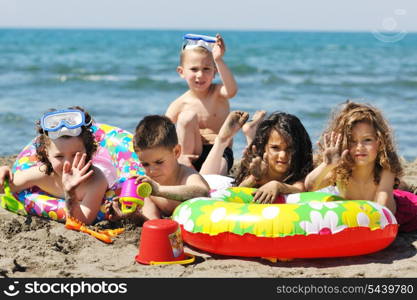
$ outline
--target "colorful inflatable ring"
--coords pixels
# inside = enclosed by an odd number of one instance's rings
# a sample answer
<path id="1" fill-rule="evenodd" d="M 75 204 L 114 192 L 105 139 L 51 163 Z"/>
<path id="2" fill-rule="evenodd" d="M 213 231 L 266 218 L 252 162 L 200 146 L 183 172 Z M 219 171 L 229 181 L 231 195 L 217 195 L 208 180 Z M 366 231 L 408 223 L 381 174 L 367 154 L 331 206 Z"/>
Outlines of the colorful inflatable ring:
<path id="1" fill-rule="evenodd" d="M 112 200 L 116 194 L 120 193 L 121 184 L 132 175 L 139 174 L 145 174 L 140 164 L 137 156 L 133 150 L 132 138 L 132 134 L 119 128 L 104 124 L 93 124 L 92 129 L 99 148 L 93 158 L 93 164 L 102 170 L 107 179 L 109 188 L 104 196 L 103 201 L 108 200 Z M 60 199 L 49 195 L 37 187 L 33 187 L 13 195 L 24 204 L 26 211 L 30 214 L 48 218 L 62 222 L 65 222 L 65 203 L 64 199 Z M 35 139 L 30 144 L 25 147 L 18 156 L 13 166 L 13 172 L 18 172 L 41 164 L 36 157 Z M 96 218 L 95 222 L 105 219 L 105 213 L 104 206 L 102 206 Z"/>
<path id="2" fill-rule="evenodd" d="M 398 224 L 393 214 L 386 208 L 374 202 L 358 200 L 346 201 L 339 197 L 331 194 L 313 192 L 287 195 L 285 204 L 256 204 L 252 202 L 252 194 L 255 189 L 234 187 L 211 194 L 217 198 L 197 198 L 186 201 L 177 207 L 173 214 L 173 218 L 181 225 L 183 240 L 190 245 L 208 252 L 225 255 L 276 258 L 284 259 L 301 258 L 335 257 L 361 255 L 377 251 L 386 247 L 395 239 L 398 229 Z"/>

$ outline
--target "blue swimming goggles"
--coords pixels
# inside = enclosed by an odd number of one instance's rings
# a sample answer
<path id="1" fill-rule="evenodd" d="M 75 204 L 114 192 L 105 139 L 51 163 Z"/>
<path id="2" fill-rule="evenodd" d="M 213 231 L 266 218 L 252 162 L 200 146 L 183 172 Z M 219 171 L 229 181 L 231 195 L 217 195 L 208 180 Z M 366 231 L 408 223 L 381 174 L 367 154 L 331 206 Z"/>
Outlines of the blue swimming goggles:
<path id="1" fill-rule="evenodd" d="M 187 34 L 183 36 L 184 42 L 182 48 L 183 50 L 187 49 L 191 49 L 197 47 L 201 47 L 205 48 L 209 51 L 211 52 L 217 40 L 216 37 L 194 34 Z"/>
<path id="2" fill-rule="evenodd" d="M 62 136 L 79 136 L 82 130 L 81 126 L 87 126 L 91 124 L 91 119 L 89 123 L 85 123 L 85 115 L 83 111 L 72 109 L 68 109 L 66 110 L 59 110 L 47 113 L 42 116 L 41 121 L 41 126 L 44 131 L 48 132 L 48 136 L 52 139 L 56 139 Z"/>

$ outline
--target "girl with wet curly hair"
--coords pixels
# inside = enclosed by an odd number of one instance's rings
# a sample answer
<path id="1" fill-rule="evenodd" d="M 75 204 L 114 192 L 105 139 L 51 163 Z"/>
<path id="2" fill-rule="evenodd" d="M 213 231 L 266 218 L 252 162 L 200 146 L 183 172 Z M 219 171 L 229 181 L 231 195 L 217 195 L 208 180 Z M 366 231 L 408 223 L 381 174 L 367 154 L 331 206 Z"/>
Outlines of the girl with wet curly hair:
<path id="1" fill-rule="evenodd" d="M 0 178 L 9 177 L 11 191 L 16 193 L 34 186 L 38 187 L 47 193 L 58 198 L 65 198 L 67 215 L 73 217 L 86 224 L 91 224 L 95 219 L 100 207 L 104 195 L 108 187 L 108 182 L 102 171 L 97 167 L 92 165 L 92 158 L 97 148 L 91 127 L 93 121 L 90 115 L 80 107 L 76 106 L 63 110 L 52 109 L 43 115 L 37 123 L 38 136 L 35 144 L 37 156 L 41 164 L 37 167 L 31 168 L 12 174 L 8 167 L 0 167 Z"/>
<path id="2" fill-rule="evenodd" d="M 306 130 L 300 120 L 294 115 L 282 112 L 274 112 L 267 119 L 260 122 L 252 142 L 248 146 L 242 159 L 240 168 L 236 176 L 235 183 L 240 186 L 253 187 L 258 188 L 254 195 L 254 201 L 261 203 L 273 203 L 279 195 L 302 192 L 304 191 L 304 180 L 306 176 L 313 168 L 312 150 L 312 146 L 310 138 Z"/>
<path id="3" fill-rule="evenodd" d="M 411 223 L 417 230 L 417 201 L 415 195 L 403 191 L 393 190 L 399 185 L 399 179 L 404 173 L 396 150 L 392 131 L 381 111 L 372 105 L 346 101 L 333 114 L 330 120 L 328 128 L 323 132 L 319 142 L 319 150 L 317 156 L 318 166 L 306 177 L 306 188 L 312 192 L 329 186 L 336 186 L 336 192 L 340 193 L 343 198 L 352 200 L 357 199 L 374 201 L 390 209 L 396 216 L 399 223 Z M 405 220 L 404 212 L 407 216 Z"/>

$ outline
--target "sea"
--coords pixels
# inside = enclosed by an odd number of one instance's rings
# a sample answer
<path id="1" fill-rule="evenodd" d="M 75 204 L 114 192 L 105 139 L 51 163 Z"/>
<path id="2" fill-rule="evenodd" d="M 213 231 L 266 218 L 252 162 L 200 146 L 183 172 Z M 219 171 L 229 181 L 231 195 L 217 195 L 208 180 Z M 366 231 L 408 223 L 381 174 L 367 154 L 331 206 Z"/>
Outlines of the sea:
<path id="1" fill-rule="evenodd" d="M 35 136 L 34 124 L 44 112 L 51 108 L 61 109 L 76 105 L 82 106 L 91 113 L 96 121 L 114 125 L 132 132 L 140 120 L 147 114 L 164 114 L 169 104 L 187 90 L 187 84 L 176 73 L 183 36 L 187 33 L 215 35 L 215 31 L 193 30 L 104 30 L 40 29 L 0 29 L 0 156 L 16 154 Z M 371 104 L 381 109 L 393 128 L 399 154 L 409 161 L 417 158 L 417 33 L 408 33 L 400 39 L 381 39 L 381 35 L 370 32 L 327 32 L 221 31 L 227 47 L 224 60 L 233 72 L 239 87 L 238 93 L 230 102 L 232 110 L 244 110 L 252 115 L 256 110 L 283 111 L 294 114 L 300 118 L 309 133 L 314 145 L 327 124 L 332 110 L 348 99 Z M 245 146 L 245 137 L 239 132 L 235 138 L 234 145 L 235 157 L 239 158 Z"/>

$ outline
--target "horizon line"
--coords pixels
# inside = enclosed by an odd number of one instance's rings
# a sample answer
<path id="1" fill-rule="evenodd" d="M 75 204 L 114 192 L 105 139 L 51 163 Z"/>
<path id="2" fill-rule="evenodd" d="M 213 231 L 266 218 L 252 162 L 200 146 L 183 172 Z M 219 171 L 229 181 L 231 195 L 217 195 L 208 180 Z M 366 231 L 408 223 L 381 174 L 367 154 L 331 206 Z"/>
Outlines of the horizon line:
<path id="1" fill-rule="evenodd" d="M 223 32 L 292 32 L 311 32 L 334 33 L 372 33 L 376 30 L 364 29 L 296 29 L 275 29 L 248 28 L 239 29 L 233 28 L 222 28 L 215 29 L 209 28 L 192 28 L 188 29 L 180 28 L 150 28 L 128 27 L 28 27 L 24 26 L 20 27 L 12 26 L 0 26 L 0 30 L 88 30 L 119 31 L 191 31 L 200 31 Z M 381 33 L 385 33 L 394 34 L 401 31 L 380 31 Z M 413 31 L 404 31 L 408 33 L 413 34 L 417 33 L 417 30 Z"/>

